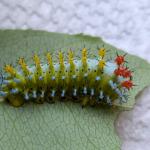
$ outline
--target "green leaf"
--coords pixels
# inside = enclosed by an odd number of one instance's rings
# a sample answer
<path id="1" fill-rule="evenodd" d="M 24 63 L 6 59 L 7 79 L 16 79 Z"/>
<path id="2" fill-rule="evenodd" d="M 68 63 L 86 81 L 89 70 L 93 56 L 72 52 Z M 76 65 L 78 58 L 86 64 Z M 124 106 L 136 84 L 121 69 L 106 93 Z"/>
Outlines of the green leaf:
<path id="1" fill-rule="evenodd" d="M 110 110 L 103 108 L 91 108 L 89 107 L 82 109 L 79 104 L 69 102 L 65 103 L 58 102 L 58 103 L 51 105 L 46 103 L 42 105 L 30 104 L 32 105 L 25 105 L 20 108 L 15 108 L 4 103 L 0 103 L 0 149 L 10 150 L 19 149 L 33 149 L 38 150 L 45 149 L 61 149 L 68 150 L 72 149 L 74 150 L 78 149 L 87 150 L 97 149 L 110 150 L 119 150 L 121 142 L 117 136 L 114 129 L 114 121 L 119 112 L 118 110 Z M 12 63 L 16 66 L 16 61 L 18 57 L 23 56 L 27 59 L 30 66 L 32 63 L 31 58 L 32 52 L 40 53 L 42 58 L 47 49 L 56 53 L 60 48 L 65 51 L 71 48 L 75 49 L 76 54 L 80 57 L 80 50 L 85 44 L 87 48 L 91 48 L 90 53 L 97 53 L 96 47 L 105 44 L 106 49 L 111 49 L 108 55 L 108 57 L 116 55 L 116 50 L 120 53 L 125 53 L 108 44 L 103 42 L 101 38 L 82 35 L 83 34 L 71 35 L 56 33 L 50 33 L 42 31 L 36 31 L 28 30 L 24 31 L 18 30 L 4 30 L 0 32 L 0 67 L 2 68 L 5 63 Z M 127 61 L 129 62 L 129 66 L 135 70 L 134 77 L 134 81 L 136 85 L 133 90 L 130 91 L 130 98 L 127 104 L 120 105 L 116 104 L 121 109 L 128 109 L 132 108 L 135 102 L 135 97 L 142 89 L 150 84 L 150 65 L 144 60 L 132 55 L 127 55 Z"/>

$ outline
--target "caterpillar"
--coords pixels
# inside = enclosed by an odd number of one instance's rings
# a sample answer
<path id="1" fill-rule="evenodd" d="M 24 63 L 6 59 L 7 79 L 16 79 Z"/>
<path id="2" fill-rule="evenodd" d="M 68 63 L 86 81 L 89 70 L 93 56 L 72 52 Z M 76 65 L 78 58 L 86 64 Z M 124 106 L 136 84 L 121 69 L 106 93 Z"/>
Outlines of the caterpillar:
<path id="1" fill-rule="evenodd" d="M 19 69 L 15 68 L 10 64 L 6 64 L 3 69 L 5 73 L 1 77 L 0 97 L 5 101 L 15 107 L 21 106 L 25 103 L 32 101 L 41 104 L 45 102 L 52 103 L 58 100 L 62 101 L 69 100 L 81 103 L 82 107 L 88 105 L 95 106 L 93 105 L 105 104 L 109 106 L 113 106 L 116 101 L 121 104 L 127 102 L 129 96 L 128 94 L 130 89 L 132 89 L 134 85 L 132 80 L 133 72 L 129 68 L 125 66 L 125 58 L 126 54 L 122 55 L 117 54 L 115 58 L 110 60 L 106 60 L 106 55 L 107 51 L 104 47 L 98 48 L 98 54 L 93 58 L 88 58 L 88 50 L 85 46 L 81 51 L 81 58 L 79 59 L 76 58 L 73 50 L 69 49 L 67 56 L 67 60 L 64 59 L 64 55 L 61 49 L 58 53 L 58 62 L 54 62 L 51 52 L 47 52 L 45 57 L 47 61 L 47 64 L 42 64 L 38 54 L 33 54 L 32 58 L 35 66 L 30 67 L 22 56 L 18 60 Z"/>

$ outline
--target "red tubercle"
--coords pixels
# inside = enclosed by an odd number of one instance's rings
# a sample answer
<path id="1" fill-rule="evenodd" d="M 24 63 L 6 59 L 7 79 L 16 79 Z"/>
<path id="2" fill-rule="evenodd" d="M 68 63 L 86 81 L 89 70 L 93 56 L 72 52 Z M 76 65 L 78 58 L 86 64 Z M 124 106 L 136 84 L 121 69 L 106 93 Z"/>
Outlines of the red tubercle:
<path id="1" fill-rule="evenodd" d="M 124 74 L 122 73 L 126 71 L 126 68 L 123 66 L 119 66 L 114 72 L 117 76 L 122 76 Z"/>
<path id="2" fill-rule="evenodd" d="M 128 68 L 123 66 L 119 66 L 114 72 L 115 75 L 117 76 L 121 76 L 125 78 L 131 78 L 132 77 L 132 73 Z"/>
<path id="3" fill-rule="evenodd" d="M 121 65 L 126 62 L 125 59 L 126 54 L 122 55 L 118 55 L 117 53 L 117 57 L 115 59 L 116 64 L 120 66 Z"/>
<path id="4" fill-rule="evenodd" d="M 125 70 L 122 75 L 124 78 L 131 78 L 132 76 L 132 72 L 129 70 Z"/>
<path id="5" fill-rule="evenodd" d="M 134 86 L 133 82 L 130 80 L 126 81 L 123 81 L 121 84 L 121 86 L 127 88 L 129 90 Z"/>

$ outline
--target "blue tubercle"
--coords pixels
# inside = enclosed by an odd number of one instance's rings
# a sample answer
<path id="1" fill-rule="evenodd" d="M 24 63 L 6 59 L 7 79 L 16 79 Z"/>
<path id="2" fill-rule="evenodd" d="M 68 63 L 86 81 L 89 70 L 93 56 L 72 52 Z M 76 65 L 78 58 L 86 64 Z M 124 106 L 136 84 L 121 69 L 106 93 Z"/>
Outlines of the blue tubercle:
<path id="1" fill-rule="evenodd" d="M 7 96 L 7 92 L 1 91 L 0 92 L 0 97 L 4 97 Z"/>
<path id="2" fill-rule="evenodd" d="M 12 94 L 16 94 L 20 91 L 16 88 L 15 89 L 11 89 L 10 92 Z"/>

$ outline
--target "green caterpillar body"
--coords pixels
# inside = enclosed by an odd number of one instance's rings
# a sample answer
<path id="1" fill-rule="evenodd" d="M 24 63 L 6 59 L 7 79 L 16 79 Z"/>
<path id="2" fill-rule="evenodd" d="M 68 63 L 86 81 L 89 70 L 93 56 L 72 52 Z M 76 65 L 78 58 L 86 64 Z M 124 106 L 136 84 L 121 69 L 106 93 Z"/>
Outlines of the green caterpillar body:
<path id="1" fill-rule="evenodd" d="M 106 61 L 104 58 L 106 52 L 105 48 L 100 48 L 98 52 L 98 57 L 95 59 L 91 59 L 87 58 L 87 49 L 83 47 L 81 60 L 74 59 L 74 54 L 72 50 L 69 51 L 68 56 L 68 61 L 64 61 L 64 57 L 62 52 L 60 51 L 58 55 L 59 57 L 59 62 L 53 62 L 51 54 L 49 52 L 45 55 L 49 64 L 41 64 L 40 59 L 37 54 L 34 54 L 33 58 L 35 66 L 31 67 L 27 66 L 23 57 L 19 59 L 20 70 L 17 70 L 10 65 L 5 65 L 4 69 L 6 73 L 2 81 L 2 85 L 0 91 L 0 97 L 7 101 L 14 106 L 18 107 L 22 105 L 26 102 L 33 101 L 37 103 L 43 103 L 46 101 L 50 103 L 54 102 L 58 99 L 61 101 L 67 100 L 72 100 L 77 102 L 81 102 L 82 106 L 84 106 L 88 104 L 92 105 L 101 104 L 101 103 L 110 105 L 111 106 L 117 101 L 121 103 L 127 102 L 128 96 L 128 91 L 133 85 L 132 80 L 132 76 L 131 72 L 128 68 L 124 67 L 124 56 L 118 56 L 113 60 Z"/>

